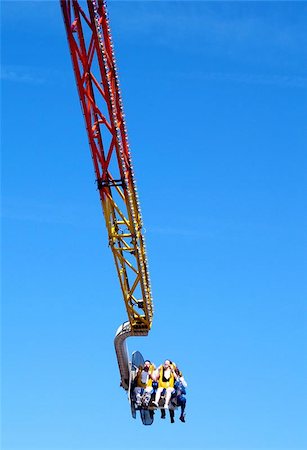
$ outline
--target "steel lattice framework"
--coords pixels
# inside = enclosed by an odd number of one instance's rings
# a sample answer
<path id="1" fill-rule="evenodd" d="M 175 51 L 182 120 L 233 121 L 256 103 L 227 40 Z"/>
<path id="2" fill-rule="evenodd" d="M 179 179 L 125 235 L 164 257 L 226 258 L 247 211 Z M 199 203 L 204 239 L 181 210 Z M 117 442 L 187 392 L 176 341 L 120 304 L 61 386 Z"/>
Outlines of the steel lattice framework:
<path id="1" fill-rule="evenodd" d="M 112 250 L 122 290 L 132 334 L 147 333 L 152 325 L 153 309 L 147 259 L 142 229 L 142 220 L 129 147 L 113 47 L 105 2 L 100 0 L 87 0 L 87 12 L 76 0 L 60 0 L 80 99 L 83 112 L 101 201 L 108 233 L 109 243 Z"/>

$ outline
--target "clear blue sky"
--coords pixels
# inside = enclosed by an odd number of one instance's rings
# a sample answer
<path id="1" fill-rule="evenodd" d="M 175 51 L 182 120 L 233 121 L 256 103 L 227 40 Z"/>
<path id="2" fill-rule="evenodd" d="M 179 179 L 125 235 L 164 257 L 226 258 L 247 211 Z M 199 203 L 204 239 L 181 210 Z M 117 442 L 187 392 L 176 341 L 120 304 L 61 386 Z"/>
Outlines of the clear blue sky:
<path id="1" fill-rule="evenodd" d="M 307 448 L 306 423 L 306 172 L 307 4 L 303 2 L 109 2 L 109 9 L 133 159 L 145 225 L 155 309 L 154 325 L 148 338 L 128 339 L 129 351 L 137 349 L 157 364 L 169 357 L 180 365 L 189 384 L 186 424 L 158 420 L 149 428 L 131 418 L 125 392 L 119 388 L 119 376 L 113 345 L 114 333 L 126 316 L 104 224 L 60 9 L 58 2 L 2 2 L 2 117 L 1 121 L 2 157 L 2 325 L 3 450 L 82 450 L 145 449 L 268 450 L 302 450 Z"/>

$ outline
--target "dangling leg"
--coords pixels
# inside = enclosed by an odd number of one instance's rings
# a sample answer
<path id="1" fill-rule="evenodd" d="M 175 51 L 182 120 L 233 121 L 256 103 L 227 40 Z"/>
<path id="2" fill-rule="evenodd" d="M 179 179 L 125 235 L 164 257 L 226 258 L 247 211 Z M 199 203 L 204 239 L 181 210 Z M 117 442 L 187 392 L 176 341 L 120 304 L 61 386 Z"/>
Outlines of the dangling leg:
<path id="1" fill-rule="evenodd" d="M 145 406 L 149 406 L 148 405 L 150 401 L 152 392 L 153 392 L 153 388 L 149 386 L 145 388 L 143 396 L 143 402 Z"/>
<path id="2" fill-rule="evenodd" d="M 181 394 L 181 395 L 177 397 L 177 405 L 181 407 L 181 411 L 180 420 L 183 422 L 185 422 L 185 414 L 186 400 L 185 396 Z"/>
<path id="3" fill-rule="evenodd" d="M 134 391 L 136 404 L 137 406 L 141 406 L 142 398 L 142 394 L 143 388 L 139 387 L 135 387 Z"/>
<path id="4" fill-rule="evenodd" d="M 165 403 L 164 408 L 168 409 L 169 405 L 169 404 L 173 390 L 173 388 L 167 388 L 166 390 Z"/>
<path id="5" fill-rule="evenodd" d="M 153 404 L 158 407 L 159 406 L 159 402 L 163 389 L 164 388 L 159 387 L 157 390 Z"/>
<path id="6" fill-rule="evenodd" d="M 174 423 L 175 421 L 174 419 L 175 413 L 174 409 L 169 409 L 170 419 L 171 423 Z"/>

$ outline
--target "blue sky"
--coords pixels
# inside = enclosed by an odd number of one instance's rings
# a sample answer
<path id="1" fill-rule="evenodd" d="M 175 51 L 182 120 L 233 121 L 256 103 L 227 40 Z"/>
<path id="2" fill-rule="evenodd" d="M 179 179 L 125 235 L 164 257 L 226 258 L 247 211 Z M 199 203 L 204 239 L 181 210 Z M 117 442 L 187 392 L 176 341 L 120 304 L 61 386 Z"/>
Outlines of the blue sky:
<path id="1" fill-rule="evenodd" d="M 186 424 L 157 420 L 151 428 L 131 419 L 125 393 L 119 386 L 119 376 L 113 346 L 114 331 L 126 318 L 104 224 L 60 10 L 58 2 L 2 2 L 1 108 L 2 172 L 2 376 L 3 450 L 62 450 L 131 449 L 142 444 L 148 449 L 267 450 L 301 450 L 307 447 L 303 424 L 306 418 L 306 120 L 307 57 L 306 2 L 129 2 L 109 1 L 109 10 L 133 160 L 144 220 L 155 310 L 154 325 L 148 338 L 129 338 L 129 351 L 137 349 L 157 364 L 170 357 L 181 367 L 189 384 Z"/>

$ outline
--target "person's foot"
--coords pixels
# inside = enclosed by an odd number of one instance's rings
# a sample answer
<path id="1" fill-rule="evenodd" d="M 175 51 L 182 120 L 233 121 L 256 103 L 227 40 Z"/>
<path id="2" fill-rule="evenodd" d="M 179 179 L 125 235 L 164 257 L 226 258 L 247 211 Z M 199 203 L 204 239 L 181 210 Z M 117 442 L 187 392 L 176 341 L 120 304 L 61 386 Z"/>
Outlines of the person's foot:
<path id="1" fill-rule="evenodd" d="M 163 410 L 161 410 L 161 419 L 165 419 L 166 417 L 165 411 Z"/>
<path id="2" fill-rule="evenodd" d="M 175 422 L 175 421 L 173 417 L 172 416 L 170 420 L 172 424 L 173 423 Z"/>
<path id="3" fill-rule="evenodd" d="M 185 422 L 185 415 L 182 414 L 180 417 L 180 421 Z"/>

